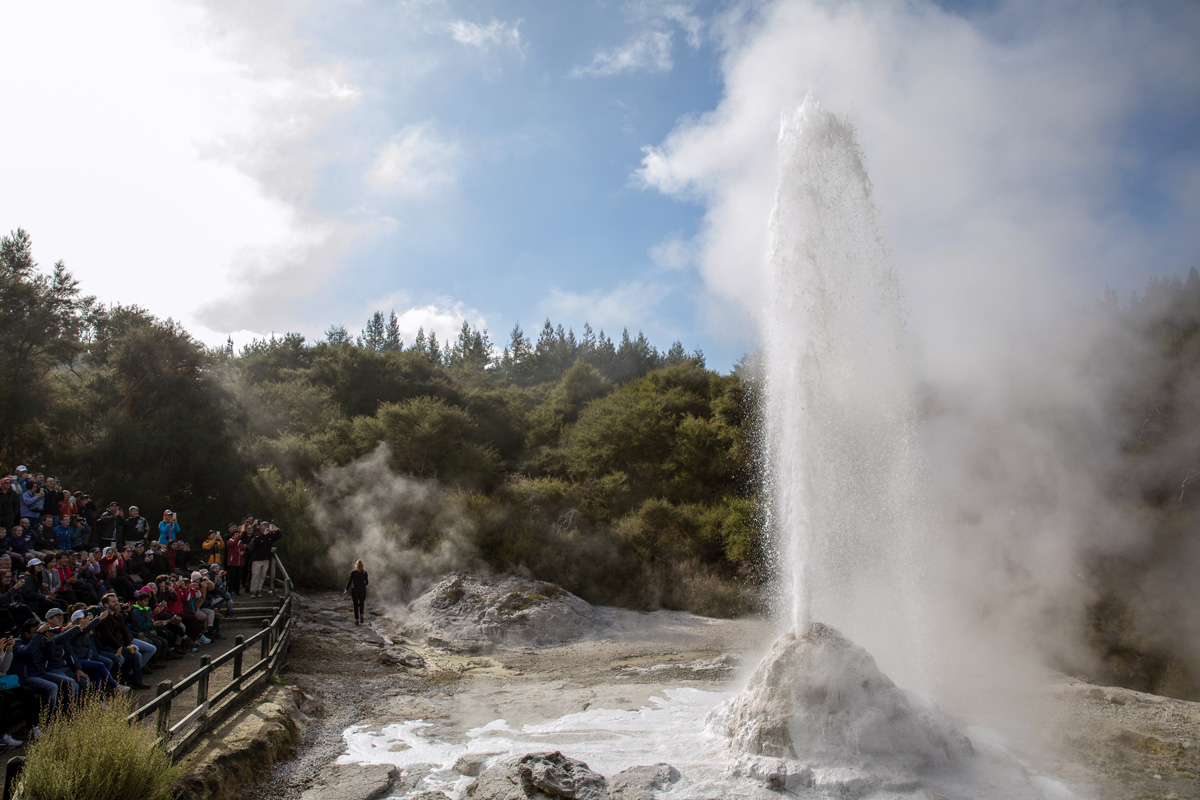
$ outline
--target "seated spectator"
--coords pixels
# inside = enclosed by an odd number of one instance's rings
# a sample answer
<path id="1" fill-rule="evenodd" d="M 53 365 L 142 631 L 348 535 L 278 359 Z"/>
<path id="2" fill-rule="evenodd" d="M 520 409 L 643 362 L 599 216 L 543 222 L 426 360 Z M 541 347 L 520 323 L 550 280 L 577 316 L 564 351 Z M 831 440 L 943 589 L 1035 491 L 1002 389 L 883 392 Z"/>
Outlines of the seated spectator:
<path id="1" fill-rule="evenodd" d="M 90 537 L 91 531 L 84 518 L 80 515 L 76 515 L 72 517 L 71 529 L 71 549 L 78 550 L 82 550 L 86 548 Z"/>
<path id="2" fill-rule="evenodd" d="M 94 631 L 96 642 L 101 653 L 107 655 L 116 662 L 118 669 L 117 673 L 122 674 L 133 689 L 141 690 L 151 688 L 143 679 L 143 669 L 156 650 L 152 644 L 134 639 L 130 630 L 126 624 L 124 615 L 120 609 L 120 601 L 114 593 L 108 593 L 102 599 L 102 609 L 110 612 Z"/>
<path id="3" fill-rule="evenodd" d="M 42 557 L 58 551 L 58 536 L 52 516 L 45 513 L 33 528 L 33 545 L 43 553 Z"/>
<path id="4" fill-rule="evenodd" d="M 34 557 L 28 561 L 26 571 L 22 577 L 22 586 L 21 591 L 24 604 L 35 610 L 39 614 L 43 614 L 55 605 L 54 592 L 44 584 L 43 563 L 39 558 Z"/>
<path id="5" fill-rule="evenodd" d="M 176 540 L 168 547 L 168 557 L 173 558 L 172 562 L 173 568 L 182 578 L 190 578 L 193 565 L 197 564 L 195 555 L 186 541 L 182 540 Z"/>
<path id="6" fill-rule="evenodd" d="M 232 618 L 237 618 L 233 608 L 232 595 L 229 590 L 227 576 L 218 565 L 213 565 L 208 568 L 208 576 L 213 585 L 207 596 L 207 602 L 210 607 L 218 610 L 222 605 L 226 608 L 222 616 Z"/>
<path id="7" fill-rule="evenodd" d="M 13 663 L 9 671 L 20 679 L 20 685 L 37 693 L 43 697 L 48 707 L 47 715 L 50 720 L 56 716 L 60 691 L 71 691 L 70 686 L 75 684 L 71 679 L 51 673 L 46 670 L 46 650 L 49 638 L 53 637 L 48 623 L 40 623 L 34 618 L 22 624 L 20 640 L 15 643 Z"/>
<path id="8" fill-rule="evenodd" d="M 64 551 L 76 549 L 73 545 L 73 536 L 74 530 L 71 524 L 72 518 L 69 514 L 60 516 L 60 522 L 54 529 L 56 536 L 58 551 Z"/>
<path id="9" fill-rule="evenodd" d="M 156 651 L 148 665 L 153 667 L 164 666 L 171 646 L 165 636 L 159 635 L 165 623 L 155 620 L 152 605 L 154 594 L 154 589 L 148 586 L 138 591 L 135 601 L 130 607 L 129 624 L 135 636 L 155 646 Z"/>
<path id="10" fill-rule="evenodd" d="M 6 727 L 16 715 L 23 712 L 25 725 L 36 735 L 40 735 L 40 731 L 37 727 L 38 721 L 37 702 L 25 702 L 23 695 L 37 697 L 33 693 L 19 687 L 0 690 L 0 718 Z M 8 674 L 13 662 L 15 641 L 12 630 L 0 637 L 0 674 Z M 23 742 L 16 740 L 6 728 L 0 735 L 0 747 L 9 748 L 21 746 Z"/>
<path id="11" fill-rule="evenodd" d="M 11 570 L 4 569 L 0 571 L 0 628 L 6 631 L 15 630 L 28 619 L 36 619 L 37 615 L 32 608 L 25 604 L 23 594 L 23 577 L 19 576 L 15 580 Z"/>
<path id="12" fill-rule="evenodd" d="M 93 684 L 108 692 L 129 692 L 129 687 L 118 684 L 105 663 L 94 657 L 91 633 L 107 615 L 103 610 L 99 616 L 89 614 L 85 609 L 76 607 L 72 611 L 69 624 L 78 632 L 68 642 L 73 655 Z"/>
<path id="13" fill-rule="evenodd" d="M 9 558 L 15 569 L 23 572 L 27 559 L 28 541 L 22 536 L 22 528 L 18 525 L 13 525 L 0 542 L 0 551 Z"/>
<path id="14" fill-rule="evenodd" d="M 126 602 L 132 602 L 137 588 L 130 579 L 127 573 L 124 560 L 114 547 L 105 547 L 100 562 L 103 579 L 110 590 L 120 595 L 121 599 Z"/>

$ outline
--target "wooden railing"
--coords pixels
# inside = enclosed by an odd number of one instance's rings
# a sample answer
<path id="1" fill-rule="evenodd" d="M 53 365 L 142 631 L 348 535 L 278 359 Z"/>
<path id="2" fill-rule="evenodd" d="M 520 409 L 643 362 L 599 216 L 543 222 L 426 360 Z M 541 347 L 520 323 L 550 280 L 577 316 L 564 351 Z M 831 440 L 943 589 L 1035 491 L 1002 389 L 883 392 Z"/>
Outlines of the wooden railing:
<path id="1" fill-rule="evenodd" d="M 214 659 L 209 655 L 202 656 L 200 668 L 177 683 L 167 680 L 158 683 L 155 698 L 135 711 L 127 718 L 137 725 L 154 715 L 159 738 L 172 760 L 178 760 L 211 729 L 222 721 L 242 701 L 253 696 L 275 677 L 284 663 L 293 622 L 293 583 L 274 549 L 263 588 L 283 600 L 273 618 L 262 619 L 262 629 L 248 638 L 238 634 L 232 649 Z M 19 756 L 7 761 L 1 794 L 5 800 L 11 797 L 25 760 Z M 192 710 L 172 725 L 170 720 L 173 701 L 195 688 L 196 704 Z M 224 687 L 210 696 L 210 688 L 215 671 L 231 664 L 232 677 Z M 247 666 L 247 656 L 254 660 Z"/>
<path id="2" fill-rule="evenodd" d="M 292 628 L 293 584 L 277 554 L 273 553 L 264 587 L 283 599 L 273 619 L 262 619 L 262 630 L 247 638 L 242 635 L 236 636 L 234 648 L 217 657 L 202 656 L 200 668 L 176 684 L 169 680 L 160 681 L 153 699 L 129 715 L 130 722 L 140 722 L 153 715 L 160 740 L 173 760 L 178 760 L 208 731 L 225 718 L 240 701 L 256 693 L 277 674 L 284 662 Z M 169 723 L 173 701 L 194 688 L 196 692 L 195 708 L 173 724 Z M 232 667 L 232 678 L 223 688 L 210 696 L 210 686 L 214 672 L 229 663 Z M 246 666 L 247 654 L 254 660 Z"/>

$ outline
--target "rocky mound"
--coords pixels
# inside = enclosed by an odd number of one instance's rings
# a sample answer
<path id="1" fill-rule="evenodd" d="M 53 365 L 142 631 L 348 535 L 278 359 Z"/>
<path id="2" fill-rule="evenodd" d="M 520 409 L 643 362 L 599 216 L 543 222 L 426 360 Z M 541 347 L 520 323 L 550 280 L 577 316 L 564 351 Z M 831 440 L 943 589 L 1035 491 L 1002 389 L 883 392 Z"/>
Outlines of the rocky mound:
<path id="1" fill-rule="evenodd" d="M 553 584 L 511 577 L 499 583 L 478 576 L 455 575 L 445 578 L 411 603 L 405 633 L 430 645 L 467 653 L 487 652 L 497 647 L 512 649 L 562 644 L 596 634 L 608 627 L 607 614 L 587 602 Z"/>
<path id="2" fill-rule="evenodd" d="M 969 741 L 935 710 L 921 706 L 881 673 L 870 654 L 829 627 L 817 622 L 800 639 L 789 633 L 778 640 L 751 678 L 745 691 L 711 714 L 709 723 L 732 739 L 735 749 L 745 755 L 790 759 L 814 766 L 861 767 L 889 767 L 909 772 L 947 764 L 973 752 Z"/>

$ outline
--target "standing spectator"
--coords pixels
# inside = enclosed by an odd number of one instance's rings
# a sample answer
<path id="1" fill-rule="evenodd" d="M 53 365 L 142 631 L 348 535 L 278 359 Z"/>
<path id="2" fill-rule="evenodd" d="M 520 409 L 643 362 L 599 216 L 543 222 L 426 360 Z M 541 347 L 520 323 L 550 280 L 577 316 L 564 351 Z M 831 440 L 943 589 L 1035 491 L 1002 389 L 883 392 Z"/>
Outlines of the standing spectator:
<path id="1" fill-rule="evenodd" d="M 139 542 L 149 542 L 151 535 L 150 521 L 140 515 L 138 506 L 132 504 L 128 510 L 128 515 L 124 521 L 124 543 L 129 545 Z"/>
<path id="2" fill-rule="evenodd" d="M 57 524 L 60 511 L 60 505 L 63 498 L 58 486 L 56 477 L 52 476 L 45 477 L 43 492 L 43 514 L 51 516 L 53 524 Z"/>
<path id="3" fill-rule="evenodd" d="M 114 545 L 123 532 L 123 513 L 117 501 L 111 501 L 107 509 L 96 522 L 94 527 L 101 546 Z"/>
<path id="4" fill-rule="evenodd" d="M 5 475 L 0 480 L 0 531 L 7 532 L 12 526 L 16 525 L 20 514 L 20 492 L 14 488 L 12 476 Z"/>
<path id="5" fill-rule="evenodd" d="M 169 509 L 164 511 L 163 520 L 158 524 L 159 534 L 159 542 L 165 546 L 169 544 L 178 538 L 180 531 L 180 527 L 177 519 L 177 515 Z"/>
<path id="6" fill-rule="evenodd" d="M 264 583 L 274 543 L 281 538 L 282 532 L 271 523 L 264 522 L 257 527 L 249 544 L 249 556 L 251 563 L 251 581 L 250 590 L 252 599 L 261 597 Z"/>
<path id="7" fill-rule="evenodd" d="M 99 513 L 99 509 L 88 493 L 77 492 L 78 497 L 76 503 L 78 511 L 82 516 L 89 528 L 95 528 Z"/>
<path id="8" fill-rule="evenodd" d="M 20 514 L 21 518 L 30 519 L 36 519 L 41 515 L 44 504 L 45 489 L 31 483 L 22 494 L 20 500 Z"/>
<path id="9" fill-rule="evenodd" d="M 224 563 L 224 557 L 227 547 L 226 543 L 222 538 L 220 532 L 216 530 L 211 530 L 206 539 L 202 544 L 202 548 L 205 552 L 207 557 L 206 560 L 207 565 L 220 565 Z"/>
<path id="10" fill-rule="evenodd" d="M 248 572 L 245 568 L 246 551 L 243 536 L 243 524 L 231 523 L 229 527 L 229 537 L 226 544 L 226 554 L 228 578 L 227 583 L 228 590 L 239 597 L 242 589 L 247 585 Z"/>
<path id="11" fill-rule="evenodd" d="M 76 499 L 69 491 L 63 488 L 60 483 L 60 499 L 59 510 L 60 524 L 63 517 L 71 517 L 75 515 L 77 511 Z"/>

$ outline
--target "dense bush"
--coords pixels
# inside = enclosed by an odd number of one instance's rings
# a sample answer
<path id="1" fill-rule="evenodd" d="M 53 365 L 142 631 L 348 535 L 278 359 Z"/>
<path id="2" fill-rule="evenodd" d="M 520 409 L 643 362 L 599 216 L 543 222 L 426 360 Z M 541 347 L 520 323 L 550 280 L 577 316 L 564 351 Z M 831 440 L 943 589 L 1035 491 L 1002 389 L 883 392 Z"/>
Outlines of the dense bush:
<path id="1" fill-rule="evenodd" d="M 126 717 L 128 710 L 124 704 L 108 701 L 93 693 L 84 693 L 69 712 L 50 724 L 43 723 L 44 734 L 28 744 L 25 763 L 15 797 L 19 800 L 128 800 L 157 800 L 172 796 L 172 785 L 182 774 L 182 768 L 172 763 L 150 724 L 130 724 Z"/>

